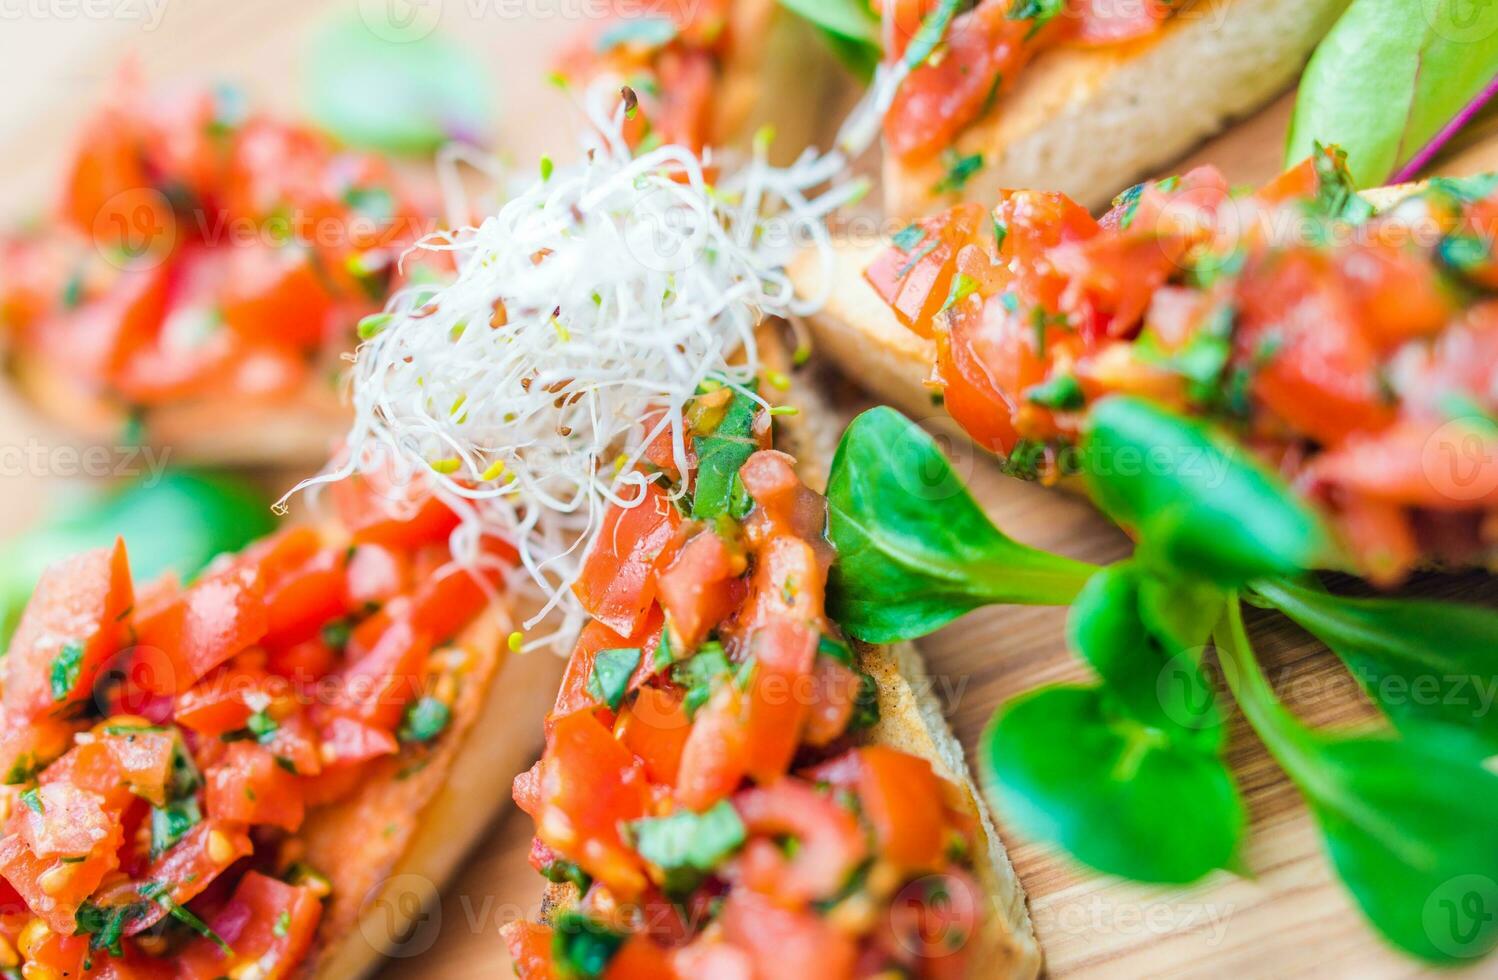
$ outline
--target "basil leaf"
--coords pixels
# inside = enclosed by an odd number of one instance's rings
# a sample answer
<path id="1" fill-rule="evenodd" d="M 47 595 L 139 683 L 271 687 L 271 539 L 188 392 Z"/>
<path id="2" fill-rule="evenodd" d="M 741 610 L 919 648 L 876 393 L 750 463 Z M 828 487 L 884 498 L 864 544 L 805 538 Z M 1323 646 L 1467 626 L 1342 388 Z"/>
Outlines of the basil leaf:
<path id="1" fill-rule="evenodd" d="M 203 819 L 196 796 L 189 796 L 160 807 L 151 807 L 151 839 L 150 854 L 153 861 L 165 853 Z"/>
<path id="2" fill-rule="evenodd" d="M 50 690 L 53 700 L 59 702 L 67 700 L 77 685 L 80 675 L 84 650 L 81 644 L 74 642 L 65 643 L 51 663 L 49 676 Z"/>
<path id="3" fill-rule="evenodd" d="M 1349 155 L 1349 165 L 1360 187 L 1378 186 L 1432 141 L 1463 109 L 1481 97 L 1498 72 L 1498 5 L 1460 0 L 1354 0 L 1317 48 L 1300 83 L 1287 149 L 1287 160 L 1294 164 L 1312 153 L 1316 143 L 1340 145 Z"/>
<path id="4" fill-rule="evenodd" d="M 721 421 L 711 434 L 692 437 L 698 464 L 693 490 L 692 518 L 700 520 L 710 519 L 729 513 L 739 483 L 738 471 L 759 446 L 753 437 L 754 422 L 760 406 L 748 393 L 733 387 L 733 397 Z"/>
<path id="5" fill-rule="evenodd" d="M 703 644 L 698 653 L 686 660 L 677 663 L 670 669 L 673 682 L 687 689 L 683 704 L 689 718 L 694 717 L 697 710 L 709 700 L 717 684 L 732 674 L 733 668 L 720 643 L 711 641 Z"/>
<path id="6" fill-rule="evenodd" d="M 568 910 L 559 915 L 554 924 L 552 956 L 563 977 L 598 978 L 602 976 L 610 962 L 624 944 L 627 936 L 580 912 Z"/>
<path id="7" fill-rule="evenodd" d="M 972 498 L 929 435 L 893 409 L 882 407 L 863 412 L 846 430 L 833 459 L 828 486 L 829 536 L 839 556 L 831 571 L 829 602 L 832 614 L 850 635 L 870 643 L 884 643 L 924 636 L 974 608 L 993 603 L 1068 604 L 1094 570 L 1093 566 L 1023 546 L 999 532 Z"/>
<path id="8" fill-rule="evenodd" d="M 69 501 L 44 526 L 9 542 L 0 558 L 0 647 L 8 640 L 40 575 L 50 564 L 83 551 L 112 544 L 117 535 L 125 539 L 134 580 L 145 583 L 170 570 L 187 579 L 220 553 L 237 550 L 275 528 L 269 500 L 257 486 L 241 478 L 189 470 L 168 470 L 144 479 L 100 492 L 91 491 Z"/>
<path id="9" fill-rule="evenodd" d="M 961 0 L 938 0 L 936 7 L 928 13 L 907 47 L 904 56 L 904 62 L 908 68 L 915 69 L 928 60 L 942 41 L 952 20 L 961 4 Z"/>
<path id="10" fill-rule="evenodd" d="M 641 648 L 619 648 L 601 650 L 596 653 L 587 685 L 587 692 L 612 709 L 616 712 L 628 688 L 630 679 L 639 665 L 642 655 Z"/>
<path id="11" fill-rule="evenodd" d="M 424 743 L 432 741 L 446 729 L 451 720 L 451 712 L 448 706 L 442 701 L 430 696 L 423 696 L 409 705 L 406 709 L 402 723 L 396 735 L 401 743 Z M 627 686 L 628 675 L 626 674 L 625 681 Z"/>
<path id="12" fill-rule="evenodd" d="M 397 154 L 429 154 L 451 139 L 479 140 L 492 118 L 492 84 L 482 64 L 464 48 L 427 29 L 418 17 L 408 26 L 391 23 L 368 25 L 360 18 L 334 24 L 315 39 L 309 60 L 307 99 L 310 114 L 317 123 L 348 144 Z"/>
<path id="13" fill-rule="evenodd" d="M 1115 519 L 1138 532 L 1141 560 L 1227 585 L 1314 568 L 1330 554 L 1329 539 L 1316 515 L 1275 476 L 1251 459 L 1246 450 L 1205 427 L 1133 397 L 1110 397 L 1093 407 L 1084 444 L 1083 472 L 1096 502 Z"/>
<path id="14" fill-rule="evenodd" d="M 1244 809 L 1227 768 L 1219 757 L 1184 747 L 1123 713 L 1102 687 L 1053 686 L 1011 701 L 989 724 L 979 745 L 979 772 L 989 799 L 1025 833 L 1063 848 L 1076 859 L 1099 871 L 1148 882 L 1187 883 L 1232 863 L 1246 824 Z"/>
<path id="15" fill-rule="evenodd" d="M 1198 650 L 1169 651 L 1146 625 L 1141 614 L 1141 580 L 1145 578 L 1130 562 L 1121 562 L 1097 572 L 1082 590 L 1067 617 L 1068 644 L 1088 661 L 1123 707 L 1138 720 L 1169 738 L 1186 740 L 1204 752 L 1220 752 L 1225 737 L 1213 690 L 1200 669 Z"/>
<path id="16" fill-rule="evenodd" d="M 1447 724 L 1471 730 L 1490 755 L 1498 753 L 1498 612 L 1472 605 L 1425 600 L 1348 598 L 1286 581 L 1256 583 L 1255 591 L 1333 650 L 1345 663 L 1367 693 L 1400 728 L 1425 721 Z"/>
<path id="17" fill-rule="evenodd" d="M 702 875 L 713 871 L 745 842 L 746 830 L 737 812 L 727 800 L 722 800 L 700 815 L 686 809 L 665 817 L 636 820 L 629 824 L 637 852 L 667 875 L 667 893 L 677 894 L 695 887 Z"/>

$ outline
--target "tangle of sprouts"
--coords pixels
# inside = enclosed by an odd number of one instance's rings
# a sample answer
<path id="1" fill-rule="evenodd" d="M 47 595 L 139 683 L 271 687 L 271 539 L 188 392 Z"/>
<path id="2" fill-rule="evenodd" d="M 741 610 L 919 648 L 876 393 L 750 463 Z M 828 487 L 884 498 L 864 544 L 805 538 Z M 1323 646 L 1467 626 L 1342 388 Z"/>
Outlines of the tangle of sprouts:
<path id="1" fill-rule="evenodd" d="M 822 301 L 798 299 L 782 267 L 795 251 L 811 245 L 832 261 L 825 216 L 863 192 L 851 183 L 820 193 L 843 168 L 842 157 L 808 151 L 787 168 L 768 165 L 765 139 L 758 139 L 745 167 L 714 179 L 714 168 L 681 146 L 665 145 L 636 156 L 621 138 L 625 109 L 595 87 L 584 102 L 591 125 L 582 162 L 562 169 L 542 160 L 541 178 L 477 226 L 431 237 L 416 247 L 451 252 L 458 274 L 446 286 L 409 287 L 396 294 L 355 357 L 353 385 L 354 417 L 345 458 L 303 485 L 335 481 L 362 472 L 403 484 L 422 479 L 466 518 L 452 540 L 458 561 L 482 561 L 481 537 L 505 539 L 546 598 L 526 628 L 559 611 L 551 641 L 566 644 L 584 618 L 570 591 L 606 506 L 638 504 L 648 477 L 636 466 L 649 442 L 668 429 L 678 468 L 687 471 L 681 409 L 706 379 L 746 383 L 757 371 L 754 329 L 764 315 L 803 316 Z"/>

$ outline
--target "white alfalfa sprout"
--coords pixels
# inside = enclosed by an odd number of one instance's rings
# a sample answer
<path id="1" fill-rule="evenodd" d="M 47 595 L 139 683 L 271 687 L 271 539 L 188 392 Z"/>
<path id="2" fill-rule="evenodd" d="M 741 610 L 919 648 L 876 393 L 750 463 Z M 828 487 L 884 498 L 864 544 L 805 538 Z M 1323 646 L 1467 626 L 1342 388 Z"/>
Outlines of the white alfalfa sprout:
<path id="1" fill-rule="evenodd" d="M 843 167 L 841 156 L 807 152 L 788 168 L 770 166 L 762 138 L 745 167 L 712 182 L 702 161 L 686 148 L 669 144 L 634 157 L 621 135 L 626 110 L 603 108 L 595 89 L 588 98 L 591 127 L 583 161 L 564 170 L 542 160 L 541 177 L 477 226 L 425 240 L 419 248 L 451 252 L 459 271 L 445 287 L 408 288 L 392 298 L 377 332 L 356 353 L 353 388 L 355 412 L 345 461 L 301 486 L 345 478 L 358 471 L 395 470 L 397 482 L 423 476 L 466 517 L 453 542 L 459 561 L 478 560 L 481 534 L 502 537 L 518 551 L 522 566 L 547 597 L 526 628 L 559 609 L 558 642 L 574 634 L 583 617 L 570 591 L 607 504 L 639 504 L 647 477 L 635 468 L 649 442 L 668 427 L 677 466 L 687 466 L 681 409 L 704 382 L 746 383 L 757 373 L 756 326 L 765 315 L 804 316 L 821 304 L 797 298 L 783 267 L 795 249 L 812 244 L 832 261 L 825 216 L 863 192 L 855 183 L 826 190 Z"/>

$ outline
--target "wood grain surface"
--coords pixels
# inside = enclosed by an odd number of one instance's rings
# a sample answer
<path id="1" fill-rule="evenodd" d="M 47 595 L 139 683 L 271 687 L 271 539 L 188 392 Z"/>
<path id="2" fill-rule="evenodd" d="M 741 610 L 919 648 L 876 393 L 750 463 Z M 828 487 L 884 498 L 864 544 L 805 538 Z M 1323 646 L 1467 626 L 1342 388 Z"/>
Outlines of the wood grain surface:
<path id="1" fill-rule="evenodd" d="M 1321 855 L 1317 834 L 1295 790 L 1235 716 L 1230 755 L 1253 820 L 1243 877 L 1221 873 L 1191 888 L 1148 888 L 1091 875 L 1012 833 L 1004 836 L 1026 890 L 1051 975 L 1071 977 L 1400 977 L 1420 975 L 1419 966 L 1383 947 L 1352 909 Z M 106 89 L 122 57 L 135 58 L 154 82 L 226 78 L 245 85 L 256 100 L 287 111 L 297 107 L 301 59 L 309 35 L 330 17 L 354 15 L 360 3 L 305 0 L 162 0 L 161 17 L 151 30 L 143 22 L 69 23 L 34 16 L 0 24 L 0 60 L 10 102 L 0 114 L 0 203 L 6 216 L 41 211 L 78 122 Z M 499 147 L 522 162 L 571 143 L 572 116 L 560 96 L 541 82 L 547 51 L 574 26 L 580 5 L 560 0 L 411 0 L 414 7 L 440 10 L 440 27 L 486 56 L 500 94 Z M 523 814 L 503 813 L 422 929 L 384 973 L 387 978 L 509 976 L 509 964 L 497 931 L 504 921 L 536 914 L 541 882 L 524 861 L 531 828 Z M 1062 645 L 1062 610 L 1004 608 L 974 613 L 923 643 L 935 689 L 969 752 L 996 705 L 1039 684 L 1085 675 Z M 956 462 L 999 525 L 1021 540 L 1086 559 L 1105 562 L 1128 553 L 1127 540 L 1079 499 L 1008 480 L 961 442 L 952 442 Z M 1334 659 L 1295 631 L 1261 625 L 1257 632 L 1268 669 L 1297 712 L 1314 724 L 1354 726 L 1371 714 Z M 1257 182 L 1278 171 L 1290 104 L 1288 96 L 1193 155 L 1188 162 L 1214 162 L 1235 182 Z M 49 471 L 4 476 L 0 531 L 13 532 L 36 518 L 62 477 Z M 67 436 L 41 423 L 6 394 L 0 396 L 0 445 L 66 445 Z M 1445 160 L 1443 169 L 1463 173 L 1498 166 L 1498 145 L 1475 143 Z M 1415 592 L 1492 598 L 1492 582 L 1465 578 L 1422 580 Z M 866 403 L 856 390 L 828 374 L 848 416 Z M 1498 975 L 1491 964 L 1472 968 L 1472 975 Z M 293 474 L 272 474 L 269 479 L 284 486 Z"/>

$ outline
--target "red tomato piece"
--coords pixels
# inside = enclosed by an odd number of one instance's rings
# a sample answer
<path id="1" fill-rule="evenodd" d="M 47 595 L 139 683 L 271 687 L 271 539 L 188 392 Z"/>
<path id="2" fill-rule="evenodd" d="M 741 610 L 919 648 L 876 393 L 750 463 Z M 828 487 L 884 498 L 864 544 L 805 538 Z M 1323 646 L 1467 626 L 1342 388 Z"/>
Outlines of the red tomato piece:
<path id="1" fill-rule="evenodd" d="M 819 638 L 818 632 L 809 625 L 784 619 L 773 621 L 755 631 L 750 642 L 750 652 L 755 664 L 744 704 L 746 708 L 744 720 L 745 764 L 747 774 L 759 783 L 774 782 L 784 775 L 794 756 L 811 710 L 812 690 L 809 682 Z"/>
<path id="2" fill-rule="evenodd" d="M 568 662 L 548 723 L 575 712 L 600 708 L 600 701 L 589 689 L 595 657 L 601 650 L 638 648 L 641 652 L 640 662 L 628 688 L 635 689 L 653 674 L 653 652 L 656 647 L 661 626 L 659 616 L 653 616 L 645 621 L 641 633 L 631 637 L 621 636 L 602 623 L 595 620 L 584 626 Z"/>
<path id="3" fill-rule="evenodd" d="M 210 817 L 193 826 L 170 850 L 150 864 L 142 881 L 168 886 L 162 891 L 173 903 L 184 905 L 203 892 L 226 870 L 241 858 L 253 853 L 253 846 L 243 827 Z M 156 901 L 153 908 L 128 923 L 125 930 L 127 935 L 134 935 L 149 929 L 167 915 L 170 903 Z M 118 893 L 106 896 L 115 900 L 137 901 L 141 899 L 137 882 L 123 884 Z"/>
<path id="4" fill-rule="evenodd" d="M 802 903 L 829 897 L 839 891 L 868 851 L 864 838 L 854 815 L 798 778 L 786 777 L 771 785 L 745 789 L 732 799 L 751 839 L 738 859 L 745 886 L 784 903 Z M 786 836 L 795 837 L 799 846 L 789 859 L 774 840 Z"/>
<path id="5" fill-rule="evenodd" d="M 804 743 L 814 746 L 825 746 L 843 735 L 852 716 L 861 686 L 861 679 L 855 671 L 829 656 L 817 656 L 813 667 L 809 691 L 810 705 L 803 734 Z"/>
<path id="6" fill-rule="evenodd" d="M 489 603 L 489 595 L 473 571 L 463 567 L 449 566 L 420 581 L 412 600 L 412 622 L 414 627 L 437 642 L 448 642 L 477 617 Z"/>
<path id="7" fill-rule="evenodd" d="M 955 263 L 959 250 L 988 228 L 990 222 L 987 210 L 975 203 L 963 203 L 938 215 L 918 222 L 919 236 L 910 233 L 908 247 L 895 245 L 880 255 L 864 272 L 865 278 L 885 302 L 889 304 L 902 324 L 924 337 L 932 336 L 934 319 L 949 298 L 956 270 Z"/>
<path id="8" fill-rule="evenodd" d="M 670 565 L 661 572 L 658 581 L 660 602 L 673 629 L 675 639 L 684 650 L 694 650 L 707 638 L 708 634 L 741 605 L 747 590 L 738 577 L 746 567 L 743 557 L 732 553 L 719 535 L 710 530 L 704 530 L 693 537 L 683 546 Z"/>
<path id="9" fill-rule="evenodd" d="M 699 710 L 684 745 L 676 784 L 675 797 L 686 808 L 701 812 L 730 795 L 741 783 L 747 770 L 747 746 L 745 728 L 741 720 L 744 695 L 731 683 L 720 688 L 706 706 Z"/>
<path id="10" fill-rule="evenodd" d="M 540 771 L 541 816 L 537 820 L 538 834 L 547 845 L 572 860 L 626 901 L 642 893 L 647 883 L 638 857 L 620 835 L 623 823 L 646 816 L 648 803 L 648 782 L 640 761 L 588 712 L 578 712 L 557 720 Z"/>
<path id="11" fill-rule="evenodd" d="M 614 726 L 614 734 L 643 764 L 652 783 L 669 786 L 676 785 L 682 756 L 692 725 L 683 705 L 683 696 L 678 692 L 647 686 L 641 688 L 633 701 L 622 709 Z"/>
<path id="12" fill-rule="evenodd" d="M 516 975 L 522 980 L 552 980 L 556 976 L 552 963 L 552 947 L 553 935 L 551 927 L 522 920 L 517 920 L 505 924 L 501 929 Z"/>
<path id="13" fill-rule="evenodd" d="M 410 583 L 410 562 L 405 554 L 395 549 L 375 544 L 364 544 L 355 547 L 348 563 L 345 580 L 345 602 L 350 610 L 359 610 L 382 604 L 404 591 Z"/>
<path id="14" fill-rule="evenodd" d="M 322 626 L 346 612 L 345 550 L 337 548 L 326 548 L 317 552 L 294 570 L 289 570 L 274 578 L 266 577 L 265 598 L 267 629 L 262 643 L 269 649 L 280 650 L 314 638 Z"/>
<path id="15" fill-rule="evenodd" d="M 178 724 L 206 736 L 213 737 L 243 729 L 256 709 L 251 702 L 267 704 L 287 697 L 290 692 L 289 684 L 282 678 L 273 676 L 258 668 L 232 663 L 225 668 L 211 674 L 177 697 L 174 719 Z"/>
<path id="16" fill-rule="evenodd" d="M 415 477 L 406 485 L 397 485 L 392 478 L 357 475 L 333 484 L 330 489 L 330 495 L 343 527 L 349 531 L 355 544 L 376 543 L 397 550 L 413 550 L 423 545 L 445 542 L 460 523 L 460 516 L 438 498 L 431 495 L 424 480 Z"/>
<path id="17" fill-rule="evenodd" d="M 753 964 L 755 977 L 815 977 L 819 980 L 849 980 L 854 974 L 856 950 L 853 938 L 835 928 L 816 912 L 781 907 L 768 898 L 748 890 L 734 890 L 724 903 L 720 919 L 726 941 L 746 953 Z"/>
<path id="18" fill-rule="evenodd" d="M 574 590 L 586 610 L 595 618 L 623 636 L 638 632 L 656 596 L 656 575 L 669 564 L 675 553 L 674 542 L 682 519 L 662 489 L 654 484 L 647 484 L 639 505 L 630 507 L 610 506 L 605 516 L 596 542 L 584 561 L 582 572 Z"/>
<path id="19" fill-rule="evenodd" d="M 333 717 L 321 727 L 321 759 L 329 768 L 346 769 L 349 764 L 361 762 L 384 755 L 396 754 L 400 746 L 390 729 L 376 728 L 349 717 Z M 337 773 L 330 773 L 329 778 L 334 784 L 333 792 L 341 796 L 340 781 Z"/>
<path id="20" fill-rule="evenodd" d="M 109 749 L 121 777 L 131 792 L 150 801 L 156 805 L 165 805 L 166 785 L 171 776 L 178 739 L 175 731 L 135 730 L 114 729 L 106 725 L 98 740 Z"/>
<path id="21" fill-rule="evenodd" d="M 19 833 L 30 851 L 39 858 L 78 858 L 90 854 L 116 830 L 114 817 L 105 809 L 105 797 L 65 782 L 49 782 L 38 786 L 34 806 L 26 802 L 15 808 Z"/>
<path id="22" fill-rule="evenodd" d="M 137 625 L 137 646 L 161 650 L 181 671 L 164 693 L 182 692 L 224 661 L 259 641 L 268 629 L 268 617 L 262 581 L 257 571 L 246 567 L 209 575 L 184 591 L 176 601 Z"/>
<path id="23" fill-rule="evenodd" d="M 603 974 L 603 980 L 658 980 L 672 975 L 669 959 L 666 950 L 646 935 L 638 933 L 630 936 L 610 960 Z"/>
<path id="24" fill-rule="evenodd" d="M 1118 3 L 1111 0 L 1071 0 L 1067 16 L 1075 21 L 1077 26 L 1071 37 L 1081 43 L 1091 45 L 1109 45 L 1146 37 L 1156 32 L 1162 23 L 1171 13 L 1171 5 L 1165 0 L 1141 0 L 1131 3 Z"/>
<path id="25" fill-rule="evenodd" d="M 328 339 L 334 307 L 334 297 L 329 293 L 326 279 L 315 267 L 317 259 L 311 251 L 297 244 L 276 245 L 261 241 L 231 248 L 230 275 L 226 282 L 220 306 L 224 323 L 247 338 L 259 341 L 273 339 L 303 350 L 314 349 Z"/>
<path id="26" fill-rule="evenodd" d="M 60 706 L 90 697 L 102 666 L 121 647 L 133 598 L 129 567 L 123 539 L 112 546 L 91 551 L 52 565 L 41 578 L 13 636 L 7 656 L 8 671 L 3 700 L 7 719 L 14 723 L 36 719 L 56 711 Z"/>
<path id="27" fill-rule="evenodd" d="M 299 790 L 297 776 L 284 769 L 270 752 L 257 744 L 238 740 L 228 746 L 225 758 L 204 771 L 207 813 L 220 820 L 246 824 L 269 824 L 293 832 L 301 825 L 305 808 Z"/>
<path id="28" fill-rule="evenodd" d="M 298 968 L 310 950 L 322 915 L 322 902 L 311 889 L 282 882 L 255 871 L 248 871 L 239 881 L 227 905 L 209 920 L 208 925 L 233 951 L 232 957 L 207 938 L 195 938 L 180 955 L 180 965 L 187 977 L 197 980 L 234 975 L 245 965 L 256 966 L 256 976 L 269 980 L 281 980 L 298 972 Z"/>
<path id="29" fill-rule="evenodd" d="M 390 622 L 367 653 L 351 647 L 350 654 L 355 657 L 338 675 L 338 699 L 332 710 L 376 729 L 392 732 L 400 723 L 406 704 L 419 694 L 430 644 L 428 635 L 413 628 L 412 624 L 402 618 Z"/>

